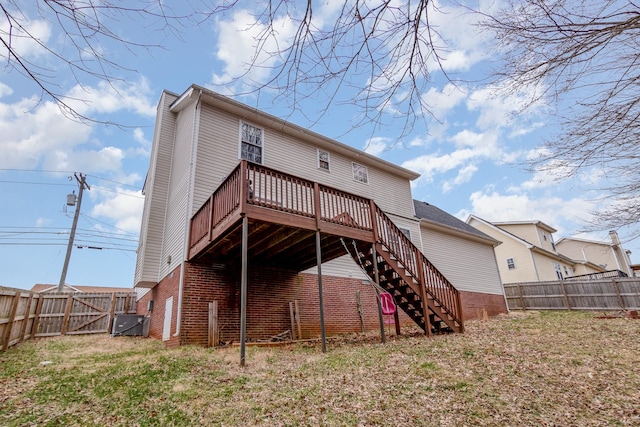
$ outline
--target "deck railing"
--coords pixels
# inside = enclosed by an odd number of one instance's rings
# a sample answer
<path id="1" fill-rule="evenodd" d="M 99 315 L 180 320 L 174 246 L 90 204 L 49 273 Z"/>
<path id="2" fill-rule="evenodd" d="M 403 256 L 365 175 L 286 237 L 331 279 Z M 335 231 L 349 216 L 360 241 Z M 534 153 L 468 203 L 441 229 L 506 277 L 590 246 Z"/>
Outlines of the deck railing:
<path id="1" fill-rule="evenodd" d="M 376 220 L 379 240 L 417 282 L 423 284 L 428 296 L 440 305 L 457 323 L 462 324 L 462 311 L 459 292 L 446 278 L 393 222 L 380 208 L 376 206 Z"/>
<path id="2" fill-rule="evenodd" d="M 190 249 L 211 236 L 211 232 L 226 218 L 241 207 L 243 201 L 247 204 L 311 218 L 318 218 L 323 221 L 363 230 L 372 230 L 371 201 L 368 199 L 262 166 L 242 161 L 229 175 L 216 191 L 206 200 L 191 219 Z"/>
<path id="3" fill-rule="evenodd" d="M 352 194 L 246 161 L 241 161 L 222 184 L 200 208 L 191 219 L 190 248 L 204 249 L 211 240 L 213 230 L 228 217 L 238 210 L 250 205 L 263 207 L 334 224 L 342 225 L 361 230 L 372 231 L 372 239 L 379 240 L 417 282 L 423 284 L 428 296 L 445 308 L 454 320 L 461 323 L 462 317 L 458 291 L 451 284 L 427 259 L 411 241 L 372 200 Z"/>

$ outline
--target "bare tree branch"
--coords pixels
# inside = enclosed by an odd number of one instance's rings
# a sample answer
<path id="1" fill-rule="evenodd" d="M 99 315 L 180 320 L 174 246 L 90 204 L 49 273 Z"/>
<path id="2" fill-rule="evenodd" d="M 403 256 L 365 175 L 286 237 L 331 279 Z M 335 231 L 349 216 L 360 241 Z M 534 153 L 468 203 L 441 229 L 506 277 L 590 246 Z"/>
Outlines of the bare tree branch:
<path id="1" fill-rule="evenodd" d="M 175 14 L 160 0 L 142 0 L 125 3 L 113 0 L 45 0 L 37 2 L 34 10 L 28 12 L 22 9 L 23 4 L 14 0 L 2 0 L 0 4 L 0 47 L 0 59 L 4 60 L 6 68 L 18 72 L 34 83 L 41 92 L 41 100 L 50 100 L 56 103 L 66 117 L 82 122 L 97 122 L 119 125 L 115 123 L 101 121 L 86 115 L 73 105 L 82 100 L 66 97 L 59 85 L 60 75 L 65 75 L 65 68 L 78 84 L 83 85 L 92 80 L 107 82 L 114 90 L 118 90 L 115 83 L 127 79 L 122 76 L 136 71 L 120 60 L 113 59 L 113 46 L 130 52 L 147 51 L 163 48 L 161 44 L 128 38 L 119 32 L 123 26 L 144 23 L 149 26 L 149 32 L 167 34 L 173 37 L 179 37 L 182 30 L 189 24 L 196 24 L 205 16 L 199 11 L 193 10 L 183 14 Z M 62 43 L 41 38 L 30 30 L 30 26 L 37 20 L 44 20 L 52 26 L 55 34 L 64 38 Z M 29 42 L 43 53 L 44 61 L 38 61 L 20 47 Z M 224 7 L 213 7 L 209 9 L 203 6 L 208 14 L 220 12 Z M 105 47 L 111 45 L 111 51 Z"/>
<path id="2" fill-rule="evenodd" d="M 640 155 L 637 150 L 640 134 L 640 8 L 631 1 L 598 0 L 529 0 L 520 2 L 514 0 L 499 14 L 485 17 L 484 26 L 497 34 L 505 59 L 496 75 L 511 82 L 509 89 L 515 91 L 530 87 L 537 87 L 536 96 L 529 100 L 532 104 L 543 98 L 558 100 L 560 106 L 558 116 L 562 130 L 557 136 L 547 141 L 542 155 L 532 161 L 532 165 L 538 169 L 562 167 L 569 176 L 597 169 L 604 175 L 616 181 L 615 185 L 606 185 L 599 187 L 606 195 L 603 200 L 610 206 L 596 212 L 592 226 L 599 228 L 615 228 L 632 226 L 640 222 Z"/>
<path id="3" fill-rule="evenodd" d="M 309 99 L 321 99 L 326 111 L 337 103 L 348 103 L 361 108 L 362 116 L 353 126 L 380 124 L 384 115 L 390 113 L 404 120 L 398 140 L 410 132 L 416 121 L 431 113 L 423 96 L 435 70 L 443 71 L 442 56 L 445 52 L 441 37 L 429 21 L 429 10 L 435 7 L 427 0 L 412 2 L 344 0 L 328 25 L 316 17 L 313 1 L 308 0 L 302 9 L 296 8 L 301 4 L 284 0 L 268 1 L 264 10 L 255 16 L 255 23 L 262 28 L 256 38 L 256 54 L 248 65 L 246 73 L 236 77 L 235 81 L 246 83 L 251 71 L 267 66 L 271 74 L 266 82 L 254 81 L 248 92 L 266 90 L 277 94 L 279 100 L 288 104 L 290 110 L 304 113 L 302 102 Z M 283 17 L 291 21 L 295 29 L 292 36 L 287 40 L 276 26 Z M 268 50 L 269 58 L 278 57 L 276 63 L 263 64 L 264 53 Z M 312 122 L 320 120 L 324 113 L 312 118 Z M 350 93 L 348 100 L 344 99 L 344 93 Z"/>

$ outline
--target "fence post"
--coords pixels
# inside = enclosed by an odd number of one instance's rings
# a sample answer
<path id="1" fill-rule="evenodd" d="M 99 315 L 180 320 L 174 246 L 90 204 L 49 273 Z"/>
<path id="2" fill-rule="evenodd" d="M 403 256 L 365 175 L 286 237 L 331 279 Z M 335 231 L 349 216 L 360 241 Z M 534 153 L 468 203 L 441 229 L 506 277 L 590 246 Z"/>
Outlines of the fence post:
<path id="1" fill-rule="evenodd" d="M 38 302 L 36 308 L 34 320 L 32 326 L 31 333 L 31 337 L 34 338 L 38 332 L 39 328 L 40 316 L 43 304 L 43 300 L 44 300 L 43 294 L 38 294 Z"/>
<path id="2" fill-rule="evenodd" d="M 23 324 L 21 330 L 19 342 L 25 341 L 24 340 L 24 339 L 26 332 L 27 327 L 29 320 L 31 306 L 33 299 L 33 294 L 34 293 L 30 292 L 28 301 L 27 302 L 24 315 Z"/>
<path id="3" fill-rule="evenodd" d="M 218 312 L 218 301 L 209 301 L 208 336 L 208 347 L 217 347 L 219 344 L 219 335 Z"/>
<path id="4" fill-rule="evenodd" d="M 526 310 L 527 308 L 525 303 L 520 283 L 518 283 L 516 284 L 520 300 L 521 304 L 523 310 Z"/>
<path id="5" fill-rule="evenodd" d="M 572 310 L 568 297 L 565 286 L 563 281 L 560 281 L 560 284 L 563 295 L 563 298 L 568 311 Z"/>
<path id="6" fill-rule="evenodd" d="M 619 300 L 620 304 L 622 310 L 626 310 L 625 304 L 624 303 L 624 299 L 623 299 L 618 285 L 618 281 L 616 279 L 612 279 L 612 282 Z"/>
<path id="7" fill-rule="evenodd" d="M 61 328 L 61 335 L 65 336 L 68 328 L 68 326 L 69 320 L 73 303 L 73 296 L 71 293 L 67 298 L 67 300 L 63 321 Z"/>
<path id="8" fill-rule="evenodd" d="M 2 351 L 6 351 L 8 347 L 12 329 L 15 319 L 20 297 L 21 297 L 20 292 L 16 291 L 12 304 L 11 310 L 8 319 L 7 327 L 4 332 Z"/>
<path id="9" fill-rule="evenodd" d="M 109 316 L 109 320 L 107 328 L 107 333 L 111 333 L 113 327 L 113 323 L 115 319 L 116 296 L 116 295 L 115 291 L 112 294 L 110 308 Z M 126 306 L 124 311 L 128 313 L 128 306 Z M 128 300 L 125 300 L 125 304 L 128 303 Z"/>

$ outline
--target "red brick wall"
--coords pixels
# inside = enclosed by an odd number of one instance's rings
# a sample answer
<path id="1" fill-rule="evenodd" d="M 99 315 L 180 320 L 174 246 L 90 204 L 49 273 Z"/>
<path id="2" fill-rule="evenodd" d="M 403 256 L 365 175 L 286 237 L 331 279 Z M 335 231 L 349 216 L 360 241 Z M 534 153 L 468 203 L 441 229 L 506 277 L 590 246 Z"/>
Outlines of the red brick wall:
<path id="1" fill-rule="evenodd" d="M 164 319 L 164 306 L 169 295 L 174 297 L 171 338 L 166 344 L 170 346 L 190 344 L 207 345 L 208 330 L 208 305 L 210 301 L 218 301 L 218 319 L 221 342 L 239 341 L 240 330 L 240 271 L 229 271 L 226 267 L 186 263 L 183 290 L 181 330 L 179 338 L 173 336 L 176 330 L 180 268 L 175 270 L 142 298 L 138 304 L 138 314 L 146 314 L 147 301 L 154 300 L 154 308 L 151 314 L 150 336 L 161 339 Z M 252 267 L 248 277 L 247 318 L 247 340 L 265 339 L 291 329 L 289 302 L 297 299 L 300 315 L 302 338 L 312 338 L 321 336 L 317 275 L 265 268 Z M 327 335 L 361 331 L 361 325 L 357 303 L 357 292 L 360 291 L 365 329 L 374 330 L 380 328 L 375 294 L 371 286 L 360 280 L 323 275 L 323 289 L 325 328 Z M 469 292 L 461 292 L 464 320 L 507 313 L 504 296 Z M 400 325 L 413 324 L 412 320 L 400 310 Z"/>
<path id="2" fill-rule="evenodd" d="M 171 327 L 171 335 L 169 340 L 165 342 L 166 345 L 172 347 L 180 345 L 179 337 L 174 336 L 177 328 L 178 298 L 180 270 L 180 265 L 157 285 L 144 295 L 137 303 L 137 314 L 150 315 L 150 336 L 157 339 L 162 339 L 163 328 L 164 324 L 165 303 L 169 297 L 173 296 L 173 305 Z M 147 312 L 148 303 L 151 299 L 153 302 L 153 311 Z"/>
<path id="3" fill-rule="evenodd" d="M 488 294 L 475 292 L 470 292 L 460 291 L 464 320 L 481 319 L 486 316 L 489 317 L 495 316 L 501 314 L 507 313 L 507 306 L 503 295 Z"/>
<path id="4" fill-rule="evenodd" d="M 302 338 L 320 337 L 319 293 L 316 275 L 302 274 L 290 271 L 253 267 L 248 274 L 247 318 L 247 340 L 265 339 L 291 329 L 291 320 L 289 302 L 298 300 Z M 218 320 L 221 340 L 226 342 L 239 340 L 240 318 L 240 271 L 229 272 L 221 266 L 210 266 L 186 263 L 181 340 L 182 344 L 207 344 L 208 302 L 218 300 Z M 359 331 L 361 327 L 357 304 L 356 293 L 360 291 L 366 330 L 379 328 L 376 298 L 371 286 L 362 284 L 360 280 L 323 276 L 323 291 L 326 335 Z M 406 315 L 401 318 L 401 323 L 412 322 Z"/>

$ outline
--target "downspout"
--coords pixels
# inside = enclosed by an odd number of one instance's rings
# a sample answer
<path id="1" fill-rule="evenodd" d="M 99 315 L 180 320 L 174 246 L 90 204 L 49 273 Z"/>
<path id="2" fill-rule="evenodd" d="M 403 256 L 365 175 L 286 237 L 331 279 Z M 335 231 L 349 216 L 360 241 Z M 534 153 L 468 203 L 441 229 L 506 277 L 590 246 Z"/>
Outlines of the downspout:
<path id="1" fill-rule="evenodd" d="M 180 336 L 182 306 L 185 270 L 185 265 L 188 252 L 189 241 L 190 221 L 192 213 L 193 195 L 192 189 L 194 185 L 195 176 L 193 171 L 195 154 L 195 149 L 199 127 L 199 115 L 200 109 L 198 108 L 200 104 L 202 94 L 202 90 L 200 90 L 195 106 L 192 127 L 192 139 L 190 149 L 189 175 L 187 193 L 188 198 L 185 216 L 183 253 L 181 260 L 181 267 L 179 281 L 179 285 L 177 309 L 176 331 L 174 337 Z"/>
<path id="2" fill-rule="evenodd" d="M 540 281 L 539 274 L 537 268 L 537 266 L 535 260 L 533 247 L 531 247 L 530 249 L 529 247 L 531 259 L 534 270 L 536 277 L 536 281 L 538 282 Z"/>

